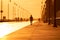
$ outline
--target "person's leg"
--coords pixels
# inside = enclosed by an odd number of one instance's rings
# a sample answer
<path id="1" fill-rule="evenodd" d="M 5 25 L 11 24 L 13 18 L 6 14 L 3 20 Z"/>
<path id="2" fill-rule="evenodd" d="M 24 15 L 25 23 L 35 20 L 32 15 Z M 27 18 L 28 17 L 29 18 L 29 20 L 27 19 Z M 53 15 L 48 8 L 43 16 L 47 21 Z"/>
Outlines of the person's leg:
<path id="1" fill-rule="evenodd" d="M 30 21 L 31 26 L 32 25 L 32 21 Z"/>

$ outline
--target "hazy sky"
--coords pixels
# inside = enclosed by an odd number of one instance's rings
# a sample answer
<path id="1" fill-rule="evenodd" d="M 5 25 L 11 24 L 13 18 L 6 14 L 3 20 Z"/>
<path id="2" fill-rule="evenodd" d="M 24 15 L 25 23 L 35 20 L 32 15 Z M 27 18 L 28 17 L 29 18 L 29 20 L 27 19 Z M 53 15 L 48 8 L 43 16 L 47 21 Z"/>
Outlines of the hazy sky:
<path id="1" fill-rule="evenodd" d="M 8 3 L 9 3 L 9 17 L 11 20 L 12 18 L 20 16 L 18 17 L 29 18 L 29 16 L 32 14 L 34 18 L 40 18 L 41 17 L 41 13 L 42 13 L 41 6 L 43 6 L 44 5 L 44 3 L 43 4 L 41 4 L 42 1 L 45 2 L 45 0 L 12 0 L 10 3 L 9 0 L 2 0 L 3 1 L 3 16 L 6 16 L 8 18 Z M 1 6 L 1 0 L 0 0 L 0 6 Z M 1 10 L 1 7 L 0 7 L 0 10 Z M 13 8 L 13 6 L 15 7 Z M 15 4 L 15 3 L 17 3 Z M 13 17 L 13 16 L 15 16 Z M 17 4 L 17 5 L 16 5 Z M 19 10 L 19 11 L 18 10 Z M 19 14 L 18 14 L 19 13 Z M 1 17 L 0 18 L 1 18 Z"/>

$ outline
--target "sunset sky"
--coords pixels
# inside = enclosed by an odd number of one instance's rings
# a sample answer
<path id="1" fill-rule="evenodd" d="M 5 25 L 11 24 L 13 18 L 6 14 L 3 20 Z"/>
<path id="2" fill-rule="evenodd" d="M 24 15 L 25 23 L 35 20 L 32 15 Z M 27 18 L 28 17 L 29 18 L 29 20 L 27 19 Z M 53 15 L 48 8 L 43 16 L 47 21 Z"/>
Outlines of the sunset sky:
<path id="1" fill-rule="evenodd" d="M 3 4 L 3 9 L 2 7 L 3 11 L 3 16 L 6 16 L 8 19 L 8 2 L 9 4 L 9 19 L 11 19 L 19 16 L 21 19 L 21 17 L 24 18 L 30 18 L 28 17 L 32 14 L 34 18 L 41 18 L 41 16 L 42 10 L 40 10 L 44 7 L 43 6 L 45 3 L 44 2 L 46 1 L 44 0 L 11 0 L 11 3 L 10 0 L 2 0 Z M 0 1 L 0 11 L 1 9 L 1 0 Z M 0 13 L 0 17 L 1 19 L 1 15 Z M 41 2 L 43 2 L 43 3 L 42 5 Z M 13 7 L 14 5 L 14 9 Z M 42 6 L 42 8 L 40 7 Z"/>

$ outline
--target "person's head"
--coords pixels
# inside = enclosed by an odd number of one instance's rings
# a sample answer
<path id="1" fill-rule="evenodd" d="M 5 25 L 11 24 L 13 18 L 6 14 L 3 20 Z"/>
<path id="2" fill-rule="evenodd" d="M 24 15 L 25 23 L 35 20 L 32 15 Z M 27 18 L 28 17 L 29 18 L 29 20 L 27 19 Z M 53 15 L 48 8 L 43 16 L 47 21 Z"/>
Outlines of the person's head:
<path id="1" fill-rule="evenodd" d="M 31 14 L 31 16 L 32 16 L 32 15 Z"/>

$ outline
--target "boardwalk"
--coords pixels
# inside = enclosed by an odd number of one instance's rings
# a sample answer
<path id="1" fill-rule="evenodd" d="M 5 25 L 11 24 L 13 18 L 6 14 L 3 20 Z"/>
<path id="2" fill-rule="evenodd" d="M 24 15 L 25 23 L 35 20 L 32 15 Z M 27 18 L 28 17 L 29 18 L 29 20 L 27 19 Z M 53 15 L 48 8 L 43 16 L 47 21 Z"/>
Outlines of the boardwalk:
<path id="1" fill-rule="evenodd" d="M 32 25 L 27 26 L 24 28 L 14 32 L 8 35 L 3 38 L 0 38 L 0 40 L 60 40 L 60 27 L 56 28 L 52 27 L 52 25 L 47 25 L 47 23 L 43 23 L 41 22 L 39 23 L 37 22 Z"/>

